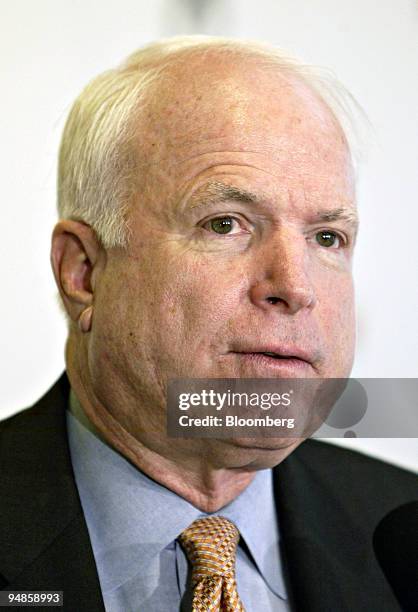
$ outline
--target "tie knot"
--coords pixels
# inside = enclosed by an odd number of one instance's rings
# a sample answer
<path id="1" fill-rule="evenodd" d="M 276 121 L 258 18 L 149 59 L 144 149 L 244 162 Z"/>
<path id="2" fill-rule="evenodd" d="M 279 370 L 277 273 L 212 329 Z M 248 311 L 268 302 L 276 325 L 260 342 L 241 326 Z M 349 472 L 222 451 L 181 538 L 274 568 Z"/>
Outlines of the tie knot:
<path id="1" fill-rule="evenodd" d="M 193 574 L 192 579 L 193 584 L 202 579 L 211 576 L 235 576 L 235 562 L 236 550 L 240 535 L 234 524 L 224 517 L 214 516 L 195 520 L 187 529 L 181 533 L 179 539 L 186 552 L 188 558 L 192 565 Z"/>

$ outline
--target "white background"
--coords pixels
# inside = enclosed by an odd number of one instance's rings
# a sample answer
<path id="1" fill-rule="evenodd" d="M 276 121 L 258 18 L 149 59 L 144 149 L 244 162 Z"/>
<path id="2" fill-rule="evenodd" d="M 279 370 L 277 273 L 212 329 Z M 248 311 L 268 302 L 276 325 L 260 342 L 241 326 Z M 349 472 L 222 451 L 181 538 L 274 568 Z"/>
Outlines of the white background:
<path id="1" fill-rule="evenodd" d="M 331 0 L 188 0 L 28 0 L 0 1 L 1 128 L 0 150 L 2 175 L 1 274 L 0 418 L 12 414 L 41 396 L 64 369 L 63 350 L 67 330 L 57 306 L 56 292 L 49 264 L 50 233 L 55 220 L 55 180 L 57 151 L 64 120 L 75 97 L 93 76 L 114 65 L 139 46 L 163 35 L 202 33 L 251 38 L 272 42 L 310 63 L 330 67 L 360 102 L 373 124 L 359 185 L 361 228 L 355 261 L 358 313 L 358 347 L 353 376 L 393 378 L 418 377 L 418 266 L 417 139 L 418 9 L 415 0 L 353 0 L 346 2 Z M 418 466 L 417 439 L 389 440 L 350 440 L 350 445 L 415 470 Z"/>

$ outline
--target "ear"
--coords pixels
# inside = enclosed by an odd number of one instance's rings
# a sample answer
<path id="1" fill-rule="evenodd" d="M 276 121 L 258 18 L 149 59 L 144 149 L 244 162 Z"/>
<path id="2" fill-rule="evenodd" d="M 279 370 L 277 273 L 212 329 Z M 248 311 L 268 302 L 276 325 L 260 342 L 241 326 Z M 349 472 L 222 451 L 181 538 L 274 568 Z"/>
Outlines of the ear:
<path id="1" fill-rule="evenodd" d="M 71 320 L 79 323 L 81 331 L 88 331 L 91 321 L 95 283 L 98 270 L 98 264 L 105 252 L 92 228 L 85 223 L 69 220 L 58 221 L 53 231 L 51 247 L 51 263 L 58 288 L 66 310 Z"/>

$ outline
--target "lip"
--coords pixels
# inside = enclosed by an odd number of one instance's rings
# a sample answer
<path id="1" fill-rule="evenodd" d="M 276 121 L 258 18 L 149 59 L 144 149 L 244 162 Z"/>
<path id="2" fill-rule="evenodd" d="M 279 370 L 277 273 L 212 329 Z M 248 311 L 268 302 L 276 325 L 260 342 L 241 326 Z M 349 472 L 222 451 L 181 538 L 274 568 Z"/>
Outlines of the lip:
<path id="1" fill-rule="evenodd" d="M 284 344 L 271 344 L 266 342 L 261 344 L 233 345 L 230 350 L 229 355 L 234 357 L 245 371 L 245 375 L 250 377 L 254 376 L 258 377 L 260 374 L 265 377 L 294 378 L 309 378 L 317 375 L 317 365 L 319 357 L 318 351 L 312 350 L 304 349 L 297 345 L 288 343 Z M 271 357 L 262 354 L 266 352 L 276 353 L 279 357 Z"/>
<path id="2" fill-rule="evenodd" d="M 315 356 L 314 352 L 308 351 L 296 346 L 286 345 L 264 345 L 260 347 L 245 347 L 233 348 L 231 352 L 237 354 L 244 355 L 251 355 L 256 356 L 257 354 L 268 353 L 266 352 L 278 354 L 278 358 L 270 357 L 268 358 L 277 362 L 284 361 L 299 361 L 311 365 L 315 362 Z"/>
<path id="3" fill-rule="evenodd" d="M 312 371 L 312 366 L 309 362 L 293 356 L 277 358 L 264 355 L 260 353 L 234 352 L 230 354 L 237 356 L 241 364 L 247 366 L 250 372 L 253 370 L 266 372 L 283 377 L 298 377 L 302 378 Z"/>

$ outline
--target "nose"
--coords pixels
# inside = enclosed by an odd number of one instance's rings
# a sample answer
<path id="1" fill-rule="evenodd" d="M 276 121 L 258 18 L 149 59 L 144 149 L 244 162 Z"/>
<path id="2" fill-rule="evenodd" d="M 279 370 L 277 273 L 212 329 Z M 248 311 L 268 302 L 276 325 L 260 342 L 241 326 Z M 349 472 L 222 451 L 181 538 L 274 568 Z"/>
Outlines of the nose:
<path id="1" fill-rule="evenodd" d="M 312 309 L 316 303 L 316 294 L 309 269 L 309 263 L 307 256 L 305 239 L 299 236 L 295 237 L 287 233 L 274 241 L 271 241 L 261 249 L 257 258 L 256 267 L 258 271 L 263 270 L 263 276 L 253 283 L 250 290 L 250 297 L 254 305 L 267 311 L 275 311 L 279 310 L 283 313 L 293 315 L 303 309 Z"/>

